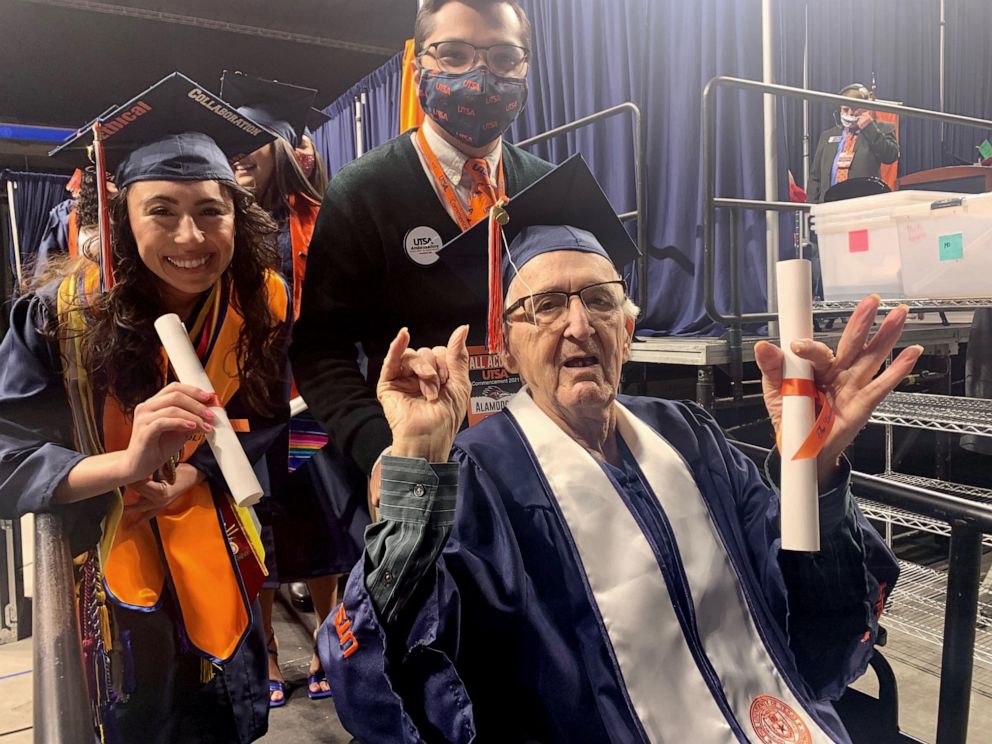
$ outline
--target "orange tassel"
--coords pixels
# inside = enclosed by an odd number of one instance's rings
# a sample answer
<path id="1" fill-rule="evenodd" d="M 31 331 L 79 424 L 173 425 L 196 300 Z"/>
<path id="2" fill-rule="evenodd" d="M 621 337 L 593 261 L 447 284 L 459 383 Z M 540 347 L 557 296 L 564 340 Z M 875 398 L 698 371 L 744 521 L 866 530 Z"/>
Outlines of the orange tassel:
<path id="1" fill-rule="evenodd" d="M 500 199 L 490 210 L 488 229 L 488 257 L 489 261 L 488 284 L 489 295 L 487 325 L 487 349 L 490 354 L 502 354 L 504 349 L 503 326 L 504 299 L 502 281 L 502 258 L 501 254 L 502 234 L 502 224 L 506 222 L 507 213 L 503 209 L 504 200 Z"/>

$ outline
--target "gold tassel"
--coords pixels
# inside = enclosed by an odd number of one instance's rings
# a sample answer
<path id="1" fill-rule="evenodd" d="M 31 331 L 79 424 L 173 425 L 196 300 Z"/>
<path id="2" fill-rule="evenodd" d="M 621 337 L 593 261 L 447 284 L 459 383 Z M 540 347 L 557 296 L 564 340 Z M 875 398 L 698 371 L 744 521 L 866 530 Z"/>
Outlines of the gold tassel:
<path id="1" fill-rule="evenodd" d="M 104 591 L 97 591 L 96 595 L 102 636 L 106 652 L 109 653 L 113 650 L 113 641 L 110 621 L 109 610 L 106 605 L 106 595 Z"/>
<path id="2" fill-rule="evenodd" d="M 201 658 L 200 663 L 201 670 L 200 671 L 200 681 L 202 684 L 206 684 L 212 681 L 215 675 L 215 666 L 211 661 Z"/>

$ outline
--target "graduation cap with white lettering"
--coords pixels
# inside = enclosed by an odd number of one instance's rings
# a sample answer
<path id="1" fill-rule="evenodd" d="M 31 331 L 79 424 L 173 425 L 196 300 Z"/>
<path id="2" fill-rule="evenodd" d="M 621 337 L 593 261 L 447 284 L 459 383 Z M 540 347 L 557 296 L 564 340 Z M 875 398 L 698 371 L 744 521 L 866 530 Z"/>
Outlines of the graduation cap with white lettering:
<path id="1" fill-rule="evenodd" d="M 445 245 L 443 251 L 452 248 L 478 255 L 485 249 L 489 252 L 489 302 L 487 326 L 487 347 L 492 354 L 503 351 L 503 302 L 510 282 L 526 263 L 544 253 L 565 250 L 595 253 L 611 261 L 619 270 L 639 256 L 640 252 L 581 155 L 576 154 L 513 197 L 504 205 L 498 205 L 491 210 L 489 219 L 481 221 Z"/>
<path id="2" fill-rule="evenodd" d="M 115 172 L 115 185 L 121 190 L 133 182 L 150 180 L 189 181 L 215 180 L 236 183 L 230 161 L 264 146 L 274 139 L 273 134 L 188 77 L 176 71 L 124 104 L 102 115 L 89 126 L 80 130 L 49 154 L 80 167 L 93 163 L 99 172 Z M 97 178 L 101 232 L 101 267 L 104 289 L 113 286 L 105 181 Z"/>
<path id="3" fill-rule="evenodd" d="M 119 189 L 139 180 L 212 180 L 235 181 L 229 160 L 257 149 L 274 140 L 274 135 L 199 84 L 179 72 L 174 72 L 124 104 L 104 114 L 98 119 L 106 170 L 115 173 L 115 183 Z M 84 167 L 92 162 L 93 129 L 87 126 L 53 151 L 51 155 Z"/>
<path id="4" fill-rule="evenodd" d="M 298 146 L 314 110 L 312 106 L 316 93 L 315 89 L 293 85 L 251 76 L 242 73 L 224 70 L 221 80 L 221 97 L 235 105 L 239 112 L 260 123 L 274 133 L 290 142 L 294 148 Z"/>

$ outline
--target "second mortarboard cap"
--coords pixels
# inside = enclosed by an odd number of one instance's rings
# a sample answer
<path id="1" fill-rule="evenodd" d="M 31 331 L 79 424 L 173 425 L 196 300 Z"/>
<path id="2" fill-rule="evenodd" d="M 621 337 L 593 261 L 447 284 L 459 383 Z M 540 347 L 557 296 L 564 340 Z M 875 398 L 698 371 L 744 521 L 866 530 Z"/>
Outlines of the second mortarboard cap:
<path id="1" fill-rule="evenodd" d="M 332 118 L 321 110 L 315 108 L 311 108 L 307 118 L 306 127 L 311 133 L 314 132 L 329 121 Z"/>
<path id="2" fill-rule="evenodd" d="M 275 134 L 287 140 L 294 148 L 298 146 L 313 111 L 312 106 L 316 93 L 315 89 L 297 86 L 225 70 L 221 79 L 221 96 L 235 106 L 243 114 L 260 123 Z"/>
<path id="3" fill-rule="evenodd" d="M 496 285 L 490 276 L 489 324 L 489 337 L 497 336 L 501 327 L 502 300 L 511 281 L 527 262 L 544 253 L 561 250 L 573 250 L 596 253 L 609 259 L 619 269 L 639 256 L 640 252 L 581 155 L 576 154 L 513 197 L 504 208 L 509 221 L 502 226 L 503 237 L 507 243 L 507 252 L 500 257 L 490 255 L 490 266 L 501 265 L 500 297 L 493 296 Z M 491 220 L 483 220 L 445 245 L 442 250 L 480 255 L 493 248 Z M 499 350 L 502 346 L 502 338 L 490 338 L 490 350 Z"/>
<path id="4" fill-rule="evenodd" d="M 230 160 L 253 151 L 272 141 L 274 136 L 256 122 L 248 118 L 189 78 L 176 71 L 125 104 L 100 117 L 103 136 L 103 147 L 107 170 L 115 173 L 115 184 L 119 189 L 141 180 L 219 180 L 235 182 Z M 50 154 L 81 167 L 88 166 L 92 132 L 89 128 L 79 131 Z"/>

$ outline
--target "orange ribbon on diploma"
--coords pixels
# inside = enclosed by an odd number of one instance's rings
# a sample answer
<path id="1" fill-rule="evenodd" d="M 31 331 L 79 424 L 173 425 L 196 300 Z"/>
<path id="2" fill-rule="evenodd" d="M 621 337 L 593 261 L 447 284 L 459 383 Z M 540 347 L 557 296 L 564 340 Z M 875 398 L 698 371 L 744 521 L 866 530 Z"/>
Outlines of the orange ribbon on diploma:
<path id="1" fill-rule="evenodd" d="M 835 413 L 821 390 L 817 388 L 813 380 L 802 378 L 788 378 L 783 381 L 780 391 L 781 396 L 799 396 L 813 399 L 819 412 L 812 429 L 792 458 L 798 460 L 816 457 L 821 451 L 831 431 L 835 418 Z M 781 426 L 775 436 L 780 455 L 782 452 L 782 441 Z"/>

